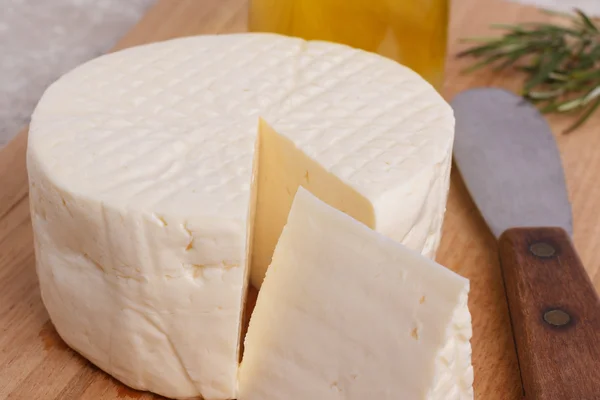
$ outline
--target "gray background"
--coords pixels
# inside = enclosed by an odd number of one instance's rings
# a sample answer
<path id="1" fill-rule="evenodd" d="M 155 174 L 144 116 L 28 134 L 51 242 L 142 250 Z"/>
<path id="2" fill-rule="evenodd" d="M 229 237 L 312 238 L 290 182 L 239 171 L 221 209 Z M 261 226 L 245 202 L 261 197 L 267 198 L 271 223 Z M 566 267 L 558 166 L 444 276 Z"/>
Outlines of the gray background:
<path id="1" fill-rule="evenodd" d="M 81 63 L 105 52 L 139 19 L 155 0 L 0 0 L 0 148 L 13 137 L 28 121 L 33 108 L 46 87 L 63 73 Z M 577 6 L 593 14 L 600 15 L 600 0 L 519 0 L 523 2 L 562 9 L 567 9 Z"/>

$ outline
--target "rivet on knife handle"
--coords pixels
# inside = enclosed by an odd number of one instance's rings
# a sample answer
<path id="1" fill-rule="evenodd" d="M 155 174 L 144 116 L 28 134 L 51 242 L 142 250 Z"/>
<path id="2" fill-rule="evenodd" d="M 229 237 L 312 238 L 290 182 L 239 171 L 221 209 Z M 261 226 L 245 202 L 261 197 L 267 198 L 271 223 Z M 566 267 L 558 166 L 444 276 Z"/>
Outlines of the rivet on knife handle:
<path id="1" fill-rule="evenodd" d="M 531 400 L 589 400 L 600 399 L 600 300 L 566 232 L 560 228 L 513 228 L 504 232 L 500 238 L 499 246 L 506 291 L 526 399 Z"/>

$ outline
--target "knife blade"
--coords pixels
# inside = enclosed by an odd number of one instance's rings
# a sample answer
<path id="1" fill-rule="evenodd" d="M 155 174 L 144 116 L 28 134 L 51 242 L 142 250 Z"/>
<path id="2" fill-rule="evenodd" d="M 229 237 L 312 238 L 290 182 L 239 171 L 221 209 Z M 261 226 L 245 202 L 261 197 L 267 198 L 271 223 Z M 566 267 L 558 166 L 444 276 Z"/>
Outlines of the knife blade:
<path id="1" fill-rule="evenodd" d="M 474 89 L 462 93 L 454 99 L 453 106 L 456 116 L 456 137 L 454 147 L 454 156 L 466 185 L 492 232 L 496 237 L 512 226 L 558 226 L 572 234 L 572 214 L 559 153 L 549 126 L 532 105 L 521 98 L 499 89 Z"/>
<path id="2" fill-rule="evenodd" d="M 538 400 L 585 400 L 600 399 L 600 299 L 572 244 L 572 214 L 559 152 L 550 128 L 536 108 L 522 98 L 504 90 L 491 88 L 475 88 L 458 94 L 451 103 L 456 117 L 456 136 L 454 146 L 454 159 L 467 188 L 482 216 L 499 242 L 499 253 L 525 398 Z"/>

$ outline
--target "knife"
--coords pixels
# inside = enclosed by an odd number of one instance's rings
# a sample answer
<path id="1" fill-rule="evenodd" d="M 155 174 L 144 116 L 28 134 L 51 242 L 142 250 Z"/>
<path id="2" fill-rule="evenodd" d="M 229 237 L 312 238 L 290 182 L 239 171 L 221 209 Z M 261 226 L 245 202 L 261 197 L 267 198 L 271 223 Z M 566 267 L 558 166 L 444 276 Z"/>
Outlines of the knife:
<path id="1" fill-rule="evenodd" d="M 522 98 L 504 90 L 491 88 L 475 88 L 458 94 L 452 102 L 456 120 L 456 136 L 454 146 L 454 159 L 467 188 L 491 231 L 498 240 L 500 261 L 525 398 L 529 400 L 600 400 L 600 299 L 572 244 L 572 216 L 559 152 L 549 126 L 536 108 Z"/>

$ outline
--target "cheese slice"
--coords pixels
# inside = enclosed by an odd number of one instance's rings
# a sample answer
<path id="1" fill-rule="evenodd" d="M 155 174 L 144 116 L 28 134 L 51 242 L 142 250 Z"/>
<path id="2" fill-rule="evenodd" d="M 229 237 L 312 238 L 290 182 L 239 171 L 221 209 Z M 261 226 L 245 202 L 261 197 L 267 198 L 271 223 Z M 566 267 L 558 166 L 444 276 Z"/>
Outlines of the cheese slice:
<path id="1" fill-rule="evenodd" d="M 239 353 L 240 320 L 249 275 L 257 288 L 261 283 L 299 184 L 304 185 L 324 201 L 388 237 L 432 258 L 438 245 L 448 189 L 454 122 L 451 108 L 432 87 L 411 70 L 381 56 L 337 44 L 310 41 L 270 34 L 234 34 L 183 38 L 141 46 L 99 57 L 68 73 L 48 88 L 32 115 L 28 151 L 31 208 L 41 294 L 52 321 L 64 341 L 102 369 L 128 385 L 176 398 L 232 399 L 235 395 Z"/>
<path id="2" fill-rule="evenodd" d="M 319 200 L 304 189 L 300 187 L 260 292 L 245 341 L 245 352 L 240 371 L 238 400 L 353 399 L 462 400 L 473 399 L 473 370 L 471 364 L 471 319 L 467 304 L 469 281 L 444 267 L 373 231 L 366 226 Z"/>

